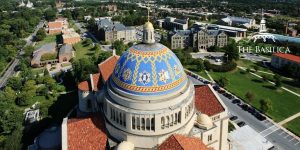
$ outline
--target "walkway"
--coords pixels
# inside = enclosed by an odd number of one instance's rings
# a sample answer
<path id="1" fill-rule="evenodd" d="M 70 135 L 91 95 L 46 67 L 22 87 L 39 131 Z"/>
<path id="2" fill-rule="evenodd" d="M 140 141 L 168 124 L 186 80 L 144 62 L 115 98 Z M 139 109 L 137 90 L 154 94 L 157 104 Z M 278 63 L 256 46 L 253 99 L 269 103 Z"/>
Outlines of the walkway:
<path id="1" fill-rule="evenodd" d="M 207 70 L 204 70 L 207 75 L 212 82 L 215 83 L 214 79 L 211 77 Z"/>
<path id="2" fill-rule="evenodd" d="M 298 117 L 300 117 L 300 112 L 298 113 L 293 115 L 289 117 L 284 120 L 283 120 L 277 124 L 282 125 Z"/>
<path id="3" fill-rule="evenodd" d="M 300 94 L 299 94 L 288 89 L 284 87 L 281 87 L 282 89 L 290 93 L 299 97 L 300 97 Z M 252 72 L 250 72 L 251 74 L 259 78 L 263 78 L 262 77 Z M 238 68 L 243 70 L 245 71 L 247 70 L 243 67 L 239 66 L 237 66 Z M 271 81 L 267 81 L 270 83 L 274 85 L 275 85 L 275 83 Z"/>

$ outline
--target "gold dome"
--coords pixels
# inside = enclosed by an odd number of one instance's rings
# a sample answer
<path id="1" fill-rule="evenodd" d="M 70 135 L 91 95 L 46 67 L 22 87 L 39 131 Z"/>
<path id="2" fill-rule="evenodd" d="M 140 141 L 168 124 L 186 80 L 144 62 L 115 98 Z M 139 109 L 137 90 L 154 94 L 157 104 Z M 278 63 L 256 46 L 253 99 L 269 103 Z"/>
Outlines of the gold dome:
<path id="1" fill-rule="evenodd" d="M 212 120 L 208 115 L 204 114 L 198 114 L 197 117 L 197 122 L 199 125 L 204 127 L 208 129 L 212 127 L 213 127 L 213 123 Z"/>
<path id="2" fill-rule="evenodd" d="M 153 24 L 152 23 L 148 21 L 148 23 L 147 21 L 144 25 L 144 29 L 154 29 Z"/>

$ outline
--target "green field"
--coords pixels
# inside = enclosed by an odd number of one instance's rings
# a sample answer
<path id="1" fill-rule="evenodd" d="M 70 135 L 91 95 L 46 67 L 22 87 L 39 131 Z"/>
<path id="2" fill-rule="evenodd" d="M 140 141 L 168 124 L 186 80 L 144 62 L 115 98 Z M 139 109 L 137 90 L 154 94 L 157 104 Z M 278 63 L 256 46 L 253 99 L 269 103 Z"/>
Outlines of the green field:
<path id="1" fill-rule="evenodd" d="M 76 54 L 75 60 L 76 58 L 76 60 L 86 57 L 91 56 L 96 52 L 94 51 L 93 50 L 93 46 L 91 45 L 87 46 L 83 45 L 83 41 L 82 41 L 78 43 L 73 46 L 75 50 Z"/>
<path id="2" fill-rule="evenodd" d="M 238 65 L 243 67 L 250 68 L 253 70 L 254 70 L 253 67 L 255 65 L 259 66 L 259 71 L 255 72 L 255 74 L 257 74 L 261 76 L 264 75 L 268 77 L 269 79 L 273 79 L 273 75 L 271 75 L 276 73 L 274 73 L 270 70 L 268 68 L 262 67 L 249 60 L 242 60 L 244 59 L 237 61 L 237 63 Z M 287 78 L 283 76 L 282 77 L 282 86 L 283 86 L 295 92 L 300 94 L 300 84 L 298 81 L 298 83 L 293 80 L 289 78 Z M 258 72 L 261 71 L 268 72 L 268 73 Z M 269 73 L 273 73 L 271 74 L 267 74 Z"/>
<path id="3" fill-rule="evenodd" d="M 280 121 L 294 114 L 299 112 L 300 104 L 300 98 L 296 96 L 281 89 L 277 89 L 270 83 L 266 82 L 262 82 L 262 80 L 248 73 L 244 74 L 241 73 L 241 70 L 236 70 L 231 72 L 225 73 L 209 72 L 210 74 L 215 80 L 220 78 L 221 76 L 225 76 L 230 81 L 226 88 L 231 92 L 244 100 L 246 92 L 250 91 L 255 93 L 256 97 L 251 103 L 254 107 L 258 108 L 260 107 L 259 100 L 269 98 L 272 102 L 272 110 L 267 113 L 274 121 Z"/>
<path id="4" fill-rule="evenodd" d="M 36 43 L 34 47 L 37 48 L 39 48 L 44 45 L 48 43 L 56 42 L 57 40 L 57 36 L 60 36 L 58 35 L 47 35 L 45 39 Z"/>
<path id="5" fill-rule="evenodd" d="M 297 118 L 285 124 L 284 125 L 285 129 L 286 128 L 298 136 L 300 136 L 300 117 L 297 117 Z"/>

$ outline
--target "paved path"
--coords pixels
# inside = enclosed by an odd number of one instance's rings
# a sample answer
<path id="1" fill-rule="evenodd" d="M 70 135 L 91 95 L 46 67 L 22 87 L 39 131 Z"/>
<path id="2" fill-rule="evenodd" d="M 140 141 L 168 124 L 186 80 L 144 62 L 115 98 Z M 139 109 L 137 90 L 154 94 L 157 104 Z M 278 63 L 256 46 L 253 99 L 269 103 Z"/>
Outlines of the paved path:
<path id="1" fill-rule="evenodd" d="M 282 125 L 298 117 L 300 117 L 300 112 L 298 113 L 293 115 L 289 117 L 284 120 L 283 120 L 277 124 Z"/>
<path id="2" fill-rule="evenodd" d="M 214 79 L 211 77 L 207 70 L 204 70 L 207 75 L 211 81 L 215 83 Z"/>
<path id="3" fill-rule="evenodd" d="M 241 107 L 237 105 L 232 103 L 231 100 L 230 100 L 221 94 L 217 93 L 226 106 L 230 114 L 229 116 L 235 115 L 239 118 L 235 121 L 231 121 L 236 123 L 242 121 L 243 121 L 252 128 L 266 138 L 266 139 L 274 144 L 276 150 L 300 150 L 300 138 L 295 135 L 286 129 L 269 118 L 267 116 L 267 119 L 263 121 L 260 121 L 257 119 L 251 114 L 246 111 L 244 111 Z M 205 84 L 196 79 L 196 78 L 200 78 L 198 77 L 194 78 L 189 76 L 193 83 L 196 84 Z"/>
<path id="4" fill-rule="evenodd" d="M 282 89 L 290 93 L 299 97 L 300 97 L 300 94 L 296 93 L 297 92 L 291 91 L 292 90 L 285 88 L 287 87 L 281 87 Z M 259 78 L 263 78 L 261 76 L 256 74 L 252 72 L 250 72 L 251 74 Z M 244 67 L 238 66 L 238 68 L 243 70 L 246 71 L 246 69 Z M 274 85 L 275 85 L 275 83 L 271 81 L 267 81 L 270 83 Z"/>

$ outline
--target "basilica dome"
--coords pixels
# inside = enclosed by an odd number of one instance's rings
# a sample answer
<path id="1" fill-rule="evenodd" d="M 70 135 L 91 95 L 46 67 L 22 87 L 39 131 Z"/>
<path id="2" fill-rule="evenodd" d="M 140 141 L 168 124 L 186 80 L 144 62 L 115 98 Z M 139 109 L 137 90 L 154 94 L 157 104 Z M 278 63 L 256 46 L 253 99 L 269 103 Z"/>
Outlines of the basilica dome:
<path id="1" fill-rule="evenodd" d="M 138 44 L 131 47 L 125 52 L 123 54 L 119 59 L 112 74 L 111 81 L 112 79 L 112 85 L 118 89 L 127 93 L 137 95 L 141 95 L 154 96 L 171 93 L 179 89 L 185 85 L 187 81 L 187 78 L 183 68 L 179 60 L 176 56 L 170 49 L 163 45 L 158 43 L 151 44 Z"/>

